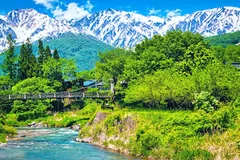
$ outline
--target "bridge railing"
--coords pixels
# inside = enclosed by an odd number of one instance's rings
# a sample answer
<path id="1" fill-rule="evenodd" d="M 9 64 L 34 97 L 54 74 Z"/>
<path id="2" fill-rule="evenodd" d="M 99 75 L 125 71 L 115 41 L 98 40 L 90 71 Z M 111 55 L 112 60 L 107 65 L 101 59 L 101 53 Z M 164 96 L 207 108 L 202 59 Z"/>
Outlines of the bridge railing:
<path id="1" fill-rule="evenodd" d="M 25 94 L 20 94 L 4 95 L 0 95 L 0 100 L 17 100 L 34 99 L 48 99 L 71 98 L 108 98 L 109 96 L 109 94 L 105 92 L 56 92 L 54 93 L 43 93 Z"/>

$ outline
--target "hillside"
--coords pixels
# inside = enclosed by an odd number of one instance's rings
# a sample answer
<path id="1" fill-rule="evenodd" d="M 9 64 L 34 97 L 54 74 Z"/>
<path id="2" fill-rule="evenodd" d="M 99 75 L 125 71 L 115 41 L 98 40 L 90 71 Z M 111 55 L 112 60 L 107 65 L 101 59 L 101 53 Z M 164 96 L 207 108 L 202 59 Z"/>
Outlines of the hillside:
<path id="1" fill-rule="evenodd" d="M 225 34 L 216 36 L 208 37 L 207 37 L 204 39 L 210 43 L 210 45 L 217 46 L 222 46 L 226 47 L 228 45 L 235 45 L 239 43 L 240 41 L 240 31 L 232 33 L 229 33 Z"/>
<path id="2" fill-rule="evenodd" d="M 98 59 L 98 53 L 101 52 L 114 48 L 104 43 L 91 36 L 87 35 L 83 35 L 79 34 L 80 35 L 68 34 L 64 34 L 59 37 L 60 38 L 54 39 L 48 39 L 44 40 L 44 46 L 48 45 L 53 51 L 55 48 L 59 50 L 60 57 L 65 58 L 72 59 L 76 60 L 76 64 L 78 68 L 78 70 L 88 70 L 93 68 L 95 64 Z M 38 44 L 36 42 L 33 46 L 33 49 L 36 53 Z"/>
<path id="3" fill-rule="evenodd" d="M 58 49 L 60 56 L 60 57 L 75 60 L 79 71 L 92 69 L 98 59 L 98 53 L 101 52 L 114 48 L 104 43 L 91 36 L 87 35 L 81 35 L 83 34 L 76 35 L 69 33 L 65 33 L 67 34 L 63 34 L 58 38 L 54 39 L 50 38 L 45 38 L 47 39 L 43 40 L 45 47 L 48 45 L 49 46 L 51 50 Z M 38 50 L 38 42 L 33 43 L 33 53 L 37 54 Z M 21 47 L 17 47 L 16 49 L 16 53 L 19 53 Z M 4 62 L 3 61 L 3 56 L 0 56 L 0 63 Z"/>

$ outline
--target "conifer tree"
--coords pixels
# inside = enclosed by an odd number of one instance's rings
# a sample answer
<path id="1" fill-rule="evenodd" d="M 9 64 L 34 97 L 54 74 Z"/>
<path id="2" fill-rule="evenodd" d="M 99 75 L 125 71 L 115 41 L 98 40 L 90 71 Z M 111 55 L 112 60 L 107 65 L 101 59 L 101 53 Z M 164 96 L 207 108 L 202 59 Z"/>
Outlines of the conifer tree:
<path id="1" fill-rule="evenodd" d="M 38 62 L 40 66 L 42 66 L 44 59 L 44 55 L 45 49 L 44 51 L 43 41 L 40 39 L 38 42 Z"/>
<path id="2" fill-rule="evenodd" d="M 43 41 L 40 39 L 38 42 L 38 54 L 37 65 L 38 71 L 37 72 L 37 76 L 40 76 L 38 77 L 42 76 L 43 72 L 42 71 L 42 66 L 44 61 L 44 57 L 45 49 L 44 51 Z"/>
<path id="3" fill-rule="evenodd" d="M 44 62 L 48 60 L 51 56 L 51 51 L 48 45 L 45 50 L 45 55 Z"/>
<path id="4" fill-rule="evenodd" d="M 21 80 L 23 80 L 27 78 L 26 71 L 25 73 L 26 65 L 26 61 L 27 53 L 25 44 L 22 44 L 20 51 L 20 55 L 18 63 L 19 67 L 18 72 L 18 78 Z"/>
<path id="5" fill-rule="evenodd" d="M 27 57 L 27 63 L 26 61 L 27 65 L 27 71 L 26 69 L 27 74 L 27 78 L 32 78 L 30 77 L 36 76 L 36 68 L 37 64 L 36 62 L 36 58 L 33 54 L 32 47 L 32 45 L 29 38 L 28 37 L 26 45 Z"/>
<path id="6" fill-rule="evenodd" d="M 15 44 L 14 46 L 15 41 L 13 39 L 11 34 L 10 33 L 7 37 L 8 50 L 4 53 L 6 54 L 2 67 L 2 68 L 5 74 L 9 75 L 11 80 L 16 81 L 17 75 L 16 58 L 17 58 L 15 54 L 14 55 L 15 48 Z"/>
<path id="7" fill-rule="evenodd" d="M 60 57 L 56 48 L 54 50 L 53 57 L 54 59 L 59 60 Z"/>
<path id="8" fill-rule="evenodd" d="M 29 38 L 28 37 L 26 44 L 23 44 L 21 47 L 19 61 L 19 79 L 22 80 L 29 78 L 30 78 L 37 75 L 36 70 L 37 63 L 36 61 L 36 57 L 33 55 L 32 50 L 32 45 Z"/>

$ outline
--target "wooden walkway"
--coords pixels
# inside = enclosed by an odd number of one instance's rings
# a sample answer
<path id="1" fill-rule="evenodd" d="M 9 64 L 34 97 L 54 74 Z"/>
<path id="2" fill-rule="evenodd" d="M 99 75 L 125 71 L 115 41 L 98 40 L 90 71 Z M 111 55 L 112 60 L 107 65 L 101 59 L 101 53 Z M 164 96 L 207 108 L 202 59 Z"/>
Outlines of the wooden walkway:
<path id="1" fill-rule="evenodd" d="M 0 95 L 0 100 L 20 100 L 37 99 L 62 99 L 66 98 L 75 99 L 88 98 L 103 99 L 111 97 L 106 93 L 96 92 L 56 92 L 54 93 L 47 93 L 29 94 L 18 94 L 4 95 Z"/>

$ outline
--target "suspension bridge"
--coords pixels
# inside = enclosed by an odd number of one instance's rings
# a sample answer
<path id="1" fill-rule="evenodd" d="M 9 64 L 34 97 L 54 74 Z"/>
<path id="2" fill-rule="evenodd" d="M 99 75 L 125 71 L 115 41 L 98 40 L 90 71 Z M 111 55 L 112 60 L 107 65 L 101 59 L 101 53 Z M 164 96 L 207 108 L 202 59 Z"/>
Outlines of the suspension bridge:
<path id="1" fill-rule="evenodd" d="M 67 98 L 72 99 L 80 99 L 87 98 L 100 99 L 104 99 L 112 97 L 108 94 L 110 93 L 102 92 L 84 92 L 80 91 L 82 92 L 63 92 L 45 93 L 40 93 L 22 94 L 14 94 L 4 95 L 0 95 L 0 100 L 21 100 L 38 99 L 63 99 Z"/>

